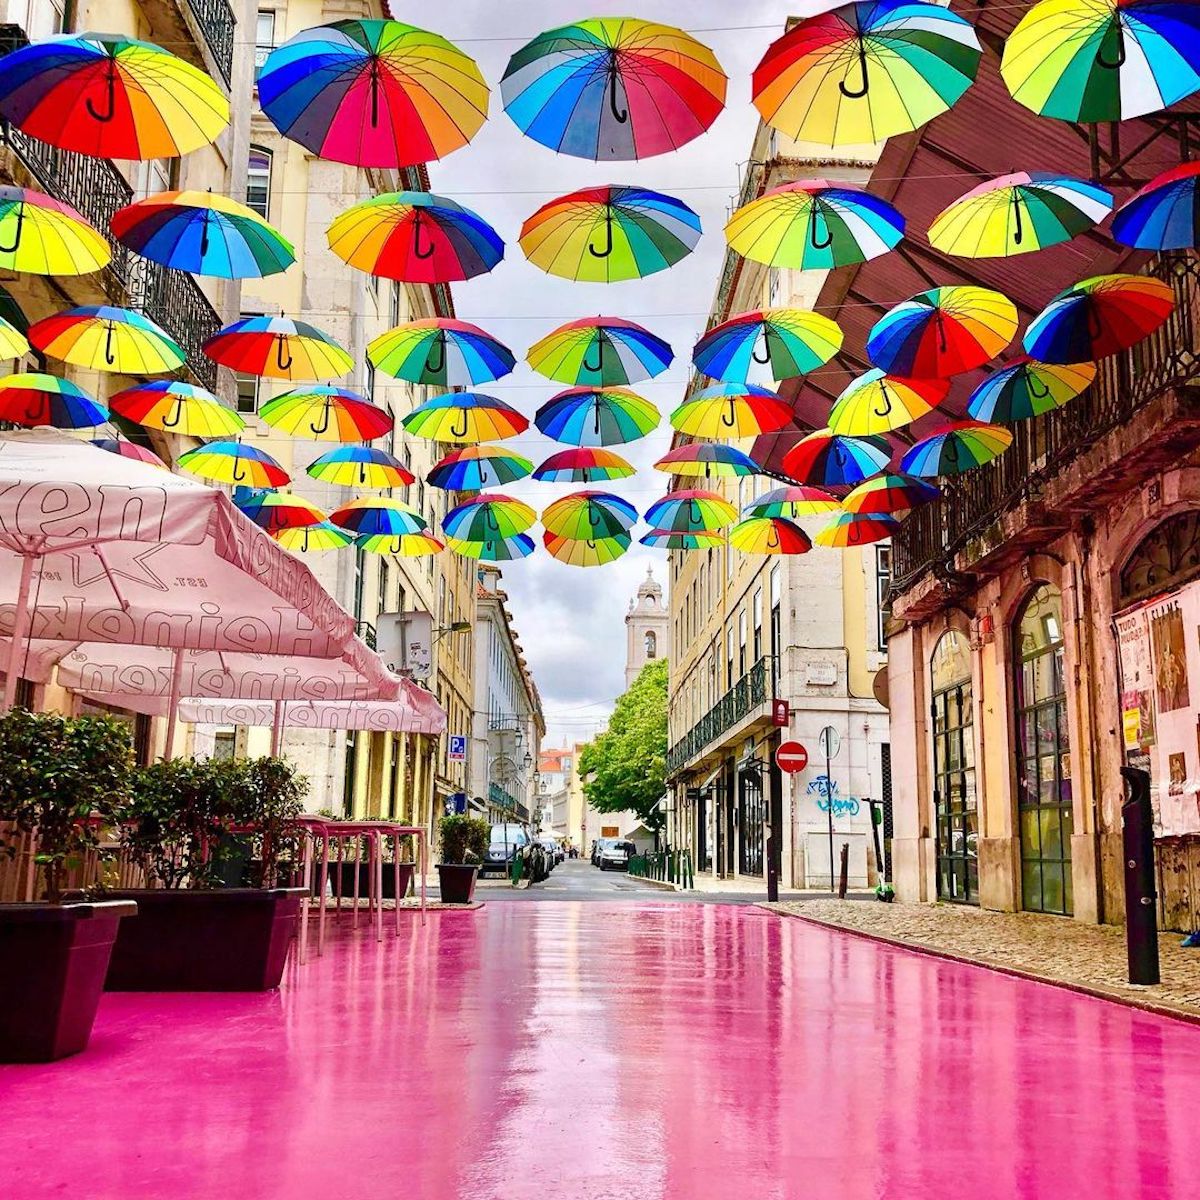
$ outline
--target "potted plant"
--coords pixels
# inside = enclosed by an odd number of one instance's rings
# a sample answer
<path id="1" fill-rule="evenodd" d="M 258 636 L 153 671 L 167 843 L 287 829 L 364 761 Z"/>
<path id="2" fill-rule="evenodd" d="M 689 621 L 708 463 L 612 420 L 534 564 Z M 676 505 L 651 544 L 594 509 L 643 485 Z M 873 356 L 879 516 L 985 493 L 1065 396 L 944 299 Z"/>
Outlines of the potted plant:
<path id="1" fill-rule="evenodd" d="M 439 875 L 440 893 L 443 902 L 465 904 L 471 902 L 479 867 L 487 852 L 490 836 L 490 825 L 486 820 L 459 815 L 441 817 L 439 825 L 441 856 L 437 869 Z"/>
<path id="2" fill-rule="evenodd" d="M 0 905 L 0 1062 L 52 1061 L 87 1047 L 116 933 L 123 918 L 137 911 L 128 901 L 61 903 L 68 873 L 99 847 L 99 834 L 122 802 L 133 760 L 128 727 L 117 720 L 99 717 L 69 718 L 57 713 L 35 714 L 18 708 L 0 717 L 0 851 L 13 860 L 21 843 L 33 842 L 35 878 L 46 901 Z"/>

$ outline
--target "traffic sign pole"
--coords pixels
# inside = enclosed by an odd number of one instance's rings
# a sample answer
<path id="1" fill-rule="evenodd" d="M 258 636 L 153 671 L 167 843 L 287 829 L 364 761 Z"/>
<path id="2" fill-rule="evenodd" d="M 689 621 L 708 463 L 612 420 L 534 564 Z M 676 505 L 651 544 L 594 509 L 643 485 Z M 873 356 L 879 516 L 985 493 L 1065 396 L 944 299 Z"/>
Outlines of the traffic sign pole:
<path id="1" fill-rule="evenodd" d="M 831 760 L 840 750 L 840 738 L 835 727 L 827 725 L 823 727 L 819 735 L 819 746 L 824 754 L 826 767 L 825 778 L 825 786 L 827 807 L 830 879 L 831 892 L 836 891 L 834 841 L 833 806 L 834 801 L 831 774 Z"/>

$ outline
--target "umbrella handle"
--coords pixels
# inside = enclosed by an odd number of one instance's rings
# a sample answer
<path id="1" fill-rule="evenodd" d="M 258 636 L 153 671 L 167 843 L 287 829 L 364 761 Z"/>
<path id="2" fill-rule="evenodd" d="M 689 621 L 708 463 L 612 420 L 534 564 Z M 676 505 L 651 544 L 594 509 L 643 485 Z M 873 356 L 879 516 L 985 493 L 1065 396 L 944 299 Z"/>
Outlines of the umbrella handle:
<path id="1" fill-rule="evenodd" d="M 434 344 L 440 351 L 436 366 L 433 361 L 432 348 L 427 355 L 426 364 L 426 371 L 435 375 L 440 374 L 446 367 L 445 346 L 445 331 L 439 330 Z"/>
<path id="2" fill-rule="evenodd" d="M 597 360 L 594 365 L 589 361 L 586 354 L 581 365 L 587 371 L 602 375 L 603 369 L 603 348 L 604 344 L 602 339 L 598 337 L 596 342 Z"/>
<path id="3" fill-rule="evenodd" d="M 202 260 L 207 256 L 209 248 L 209 230 L 210 210 L 206 209 L 202 219 L 202 229 L 199 248 L 200 256 Z"/>
<path id="4" fill-rule="evenodd" d="M 693 527 L 700 528 L 702 520 L 702 513 L 698 501 L 693 499 L 688 501 L 689 507 L 689 512 L 692 518 Z"/>
<path id="5" fill-rule="evenodd" d="M 170 417 L 164 418 L 162 423 L 164 428 L 173 428 L 179 424 L 182 418 L 183 412 L 183 401 L 182 397 L 177 397 L 171 411 L 172 415 Z"/>
<path id="6" fill-rule="evenodd" d="M 957 469 L 959 464 L 958 455 L 958 445 L 952 436 L 945 439 L 943 444 L 944 450 L 950 466 Z"/>
<path id="7" fill-rule="evenodd" d="M 777 549 L 780 545 L 780 540 L 777 527 L 772 523 L 766 544 L 768 549 Z"/>
<path id="8" fill-rule="evenodd" d="M 330 427 L 330 412 L 331 406 L 328 400 L 325 401 L 323 412 L 323 420 L 320 426 L 310 423 L 310 429 L 313 434 L 318 436 L 327 432 Z"/>
<path id="9" fill-rule="evenodd" d="M 847 524 L 847 542 L 852 545 L 860 543 L 860 534 L 858 525 L 852 520 Z"/>
<path id="10" fill-rule="evenodd" d="M 240 457 L 235 456 L 235 465 L 231 477 L 236 482 L 240 482 L 244 480 L 248 477 L 247 472 L 241 469 L 240 464 Z"/>
<path id="11" fill-rule="evenodd" d="M 867 64 L 867 56 L 865 44 L 860 36 L 858 58 L 861 75 L 860 87 L 850 90 L 845 80 L 839 81 L 839 89 L 842 95 L 851 99 L 865 97 L 869 91 L 870 83 Z"/>
<path id="12" fill-rule="evenodd" d="M 756 346 L 752 353 L 752 360 L 760 364 L 765 365 L 771 361 L 770 334 L 770 330 L 764 327 L 763 336 L 763 346 L 765 353 L 763 357 L 760 357 Z"/>
<path id="13" fill-rule="evenodd" d="M 290 351 L 286 344 L 286 337 L 282 335 L 278 335 L 276 339 L 277 351 L 277 365 L 279 370 L 286 371 L 290 369 L 293 363 L 293 357 Z M 287 348 L 287 358 L 285 363 L 284 359 L 284 352 Z"/>
<path id="14" fill-rule="evenodd" d="M 379 106 L 379 89 L 378 56 L 372 55 L 369 77 L 370 81 L 371 114 L 370 121 L 372 128 L 378 128 Z"/>
<path id="15" fill-rule="evenodd" d="M 302 551 L 307 552 L 309 545 L 309 528 L 305 526 Z"/>
<path id="16" fill-rule="evenodd" d="M 114 329 L 113 323 L 107 323 L 105 346 L 105 361 L 108 366 L 113 366 L 116 360 L 112 348 L 112 341 Z"/>
<path id="17" fill-rule="evenodd" d="M 596 550 L 596 541 L 588 538 L 586 543 L 588 548 L 592 550 Z"/>
<path id="18" fill-rule="evenodd" d="M 421 214 L 419 210 L 414 214 L 413 223 L 413 252 L 415 257 L 422 260 L 430 258 L 435 253 L 435 246 L 431 243 L 423 248 L 421 244 L 421 233 L 422 227 Z"/>
<path id="19" fill-rule="evenodd" d="M 109 60 L 106 81 L 107 112 L 103 114 L 97 110 L 90 96 L 86 101 L 85 107 L 88 113 L 97 121 L 103 123 L 111 122 L 115 115 L 115 62 L 110 56 Z"/>
<path id="20" fill-rule="evenodd" d="M 605 218 L 605 226 L 606 240 L 603 250 L 597 250 L 594 244 L 590 242 L 588 247 L 589 251 L 594 257 L 601 258 L 605 258 L 611 255 L 613 251 L 612 212 L 607 210 Z"/>
<path id="21" fill-rule="evenodd" d="M 874 408 L 874 415 L 883 418 L 888 417 L 892 411 L 893 405 L 886 384 L 880 383 L 880 392 L 883 402 L 883 406 L 881 409 L 877 404 Z"/>
<path id="22" fill-rule="evenodd" d="M 1031 396 L 1038 399 L 1046 399 L 1050 394 L 1050 390 L 1048 386 L 1044 387 L 1039 383 L 1032 376 L 1027 374 L 1026 379 L 1026 389 Z"/>
<path id="23" fill-rule="evenodd" d="M 1118 12 L 1114 28 L 1117 42 L 1117 57 L 1115 61 L 1108 61 L 1104 55 L 1104 48 L 1107 37 L 1102 40 L 1097 55 L 1097 64 L 1104 69 L 1113 70 L 1119 70 L 1127 63 L 1127 51 L 1124 34 L 1123 19 Z"/>
<path id="24" fill-rule="evenodd" d="M 35 407 L 26 407 L 25 418 L 31 425 L 44 424 L 50 424 L 50 406 L 47 398 L 39 402 L 35 401 Z"/>
<path id="25" fill-rule="evenodd" d="M 596 396 L 593 401 L 594 417 L 594 427 L 593 431 L 595 436 L 599 437 L 601 430 L 601 409 L 599 396 Z"/>
<path id="26" fill-rule="evenodd" d="M 939 308 L 935 314 L 935 319 L 939 340 L 939 348 L 941 353 L 945 354 L 948 350 L 948 342 L 943 315 Z"/>
<path id="27" fill-rule="evenodd" d="M 0 253 L 14 253 L 20 246 L 25 215 L 24 210 L 24 203 L 23 201 L 18 204 L 17 211 L 17 217 L 13 243 L 9 246 L 0 247 Z"/>
<path id="28" fill-rule="evenodd" d="M 617 122 L 623 124 L 628 121 L 629 117 L 627 108 L 623 110 L 618 107 L 618 75 L 614 58 L 610 71 L 609 100 L 610 111 Z"/>
<path id="29" fill-rule="evenodd" d="M 1013 199 L 1014 217 L 1014 229 L 1013 236 L 1014 244 L 1018 245 L 1022 244 L 1024 231 L 1020 197 L 1018 192 L 1014 189 Z"/>
<path id="30" fill-rule="evenodd" d="M 836 466 L 840 469 L 844 469 L 847 464 L 847 459 L 846 452 L 835 442 L 830 448 L 830 453 L 834 460 Z"/>
<path id="31" fill-rule="evenodd" d="M 810 219 L 809 238 L 811 247 L 816 250 L 825 249 L 832 245 L 833 235 L 828 219 L 825 220 L 826 233 L 823 240 L 818 240 L 817 231 L 817 220 L 819 213 L 818 207 L 814 204 L 812 215 Z"/>
<path id="32" fill-rule="evenodd" d="M 485 527 L 489 527 L 494 533 L 499 534 L 499 525 L 494 513 L 490 506 L 484 509 L 483 520 Z"/>
<path id="33" fill-rule="evenodd" d="M 453 438 L 463 438 L 467 436 L 468 420 L 466 409 L 462 410 L 462 428 L 452 425 L 450 432 Z"/>
<path id="34" fill-rule="evenodd" d="M 722 424 L 730 428 L 734 427 L 736 424 L 735 399 L 731 397 L 727 402 L 727 411 L 722 413 L 721 420 Z"/>

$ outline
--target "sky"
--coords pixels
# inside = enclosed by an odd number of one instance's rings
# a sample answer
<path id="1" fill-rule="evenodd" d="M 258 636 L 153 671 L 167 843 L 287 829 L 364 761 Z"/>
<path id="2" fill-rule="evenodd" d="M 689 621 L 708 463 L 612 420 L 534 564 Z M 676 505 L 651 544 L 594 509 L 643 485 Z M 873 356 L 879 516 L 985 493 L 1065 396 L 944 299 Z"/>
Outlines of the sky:
<path id="1" fill-rule="evenodd" d="M 641 0 L 635 5 L 592 9 L 576 0 L 525 0 L 501 5 L 492 0 L 456 0 L 441 12 L 409 0 L 391 0 L 394 17 L 441 33 L 474 57 L 492 88 L 490 119 L 469 146 L 429 166 L 432 191 L 453 198 L 487 219 L 507 242 L 505 260 L 490 274 L 453 286 L 458 317 L 475 322 L 511 346 L 520 364 L 511 376 L 478 389 L 507 400 L 528 417 L 562 386 L 536 375 L 522 360 L 527 347 L 565 321 L 592 315 L 620 316 L 637 321 L 671 344 L 677 356 L 667 372 L 634 388 L 663 411 L 662 423 L 648 438 L 617 449 L 640 469 L 632 479 L 599 485 L 624 496 L 642 512 L 665 491 L 668 477 L 650 466 L 670 445 L 669 413 L 683 396 L 692 344 L 703 332 L 724 257 L 724 228 L 756 128 L 757 114 L 750 102 L 750 74 L 769 43 L 782 33 L 788 14 L 822 6 L 766 0 Z M 727 106 L 708 132 L 675 153 L 629 163 L 600 163 L 559 155 L 521 134 L 503 111 L 498 86 L 510 55 L 539 32 L 585 16 L 630 15 L 683 27 L 712 48 L 729 76 Z M 561 565 L 543 550 L 540 540 L 534 556 L 505 568 L 503 585 L 546 712 L 549 746 L 585 738 L 599 727 L 624 685 L 625 639 L 623 615 L 650 565 L 666 590 L 666 553 L 634 544 L 626 555 L 610 565 L 586 569 Z M 527 262 L 516 240 L 523 220 L 548 200 L 583 187 L 628 183 L 675 195 L 699 213 L 705 233 L 693 254 L 668 271 L 620 284 L 590 284 L 556 279 Z M 576 488 L 526 480 L 503 489 L 539 509 Z M 531 428 L 506 444 L 537 463 L 563 447 Z"/>

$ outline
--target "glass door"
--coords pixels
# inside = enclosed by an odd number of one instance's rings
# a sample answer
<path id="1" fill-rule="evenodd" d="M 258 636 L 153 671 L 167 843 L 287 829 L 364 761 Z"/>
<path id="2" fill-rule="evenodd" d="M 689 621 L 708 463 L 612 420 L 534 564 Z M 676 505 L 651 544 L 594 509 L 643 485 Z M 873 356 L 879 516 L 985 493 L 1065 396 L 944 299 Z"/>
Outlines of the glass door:
<path id="1" fill-rule="evenodd" d="M 938 642 L 931 662 L 933 751 L 933 771 L 938 893 L 940 899 L 961 903 L 978 904 L 978 868 L 977 849 L 978 825 L 973 726 L 973 698 L 969 642 L 960 632 L 948 631 Z"/>

